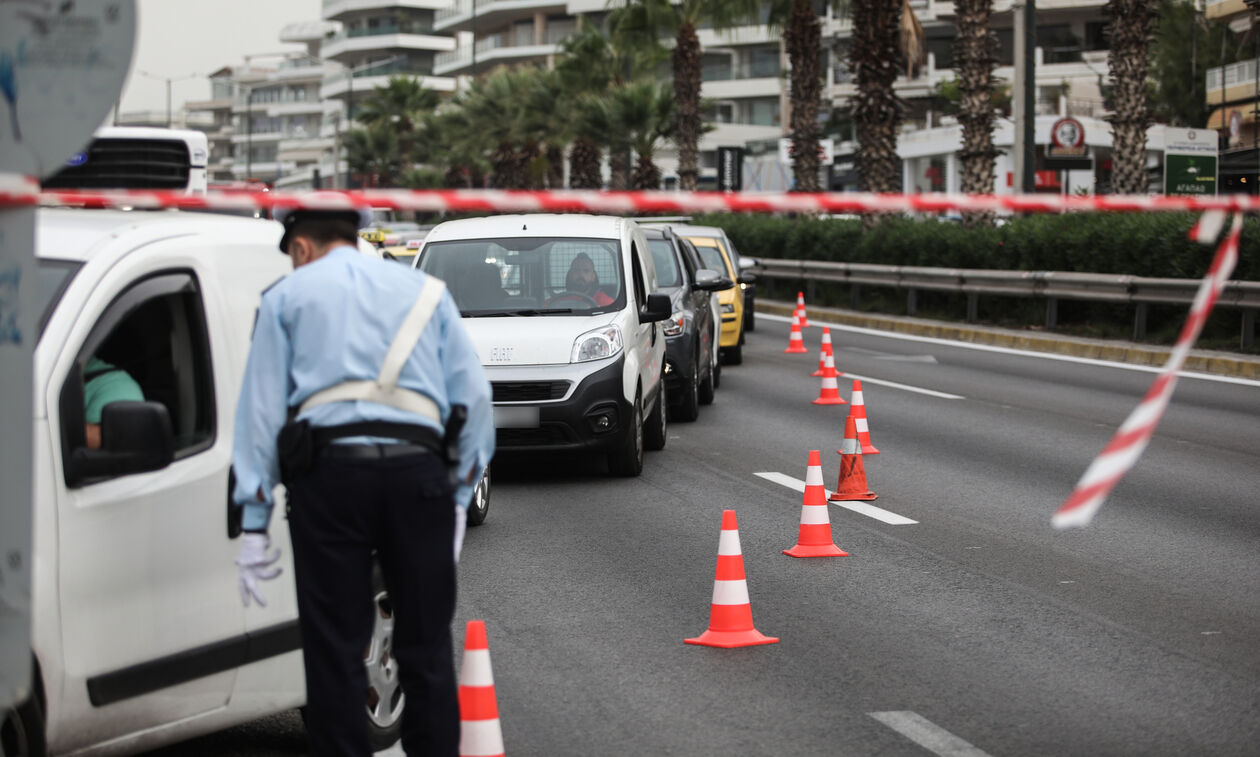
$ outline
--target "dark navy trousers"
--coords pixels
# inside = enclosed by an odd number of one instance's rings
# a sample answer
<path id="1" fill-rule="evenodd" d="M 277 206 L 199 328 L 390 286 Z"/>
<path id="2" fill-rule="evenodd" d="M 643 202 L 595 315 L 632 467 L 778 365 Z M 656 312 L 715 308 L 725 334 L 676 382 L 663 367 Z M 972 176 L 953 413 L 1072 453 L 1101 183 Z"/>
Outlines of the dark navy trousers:
<path id="1" fill-rule="evenodd" d="M 289 519 L 307 690 L 307 728 L 312 756 L 365 757 L 371 754 L 367 705 L 368 680 L 364 662 L 377 612 L 373 589 L 373 560 L 380 561 L 393 618 L 392 656 L 396 659 L 405 699 L 401 744 L 408 755 L 457 755 L 460 728 L 451 631 L 456 594 L 453 489 L 445 463 L 437 454 L 420 454 L 378 459 L 317 458 L 311 471 L 297 477 L 289 490 Z"/>

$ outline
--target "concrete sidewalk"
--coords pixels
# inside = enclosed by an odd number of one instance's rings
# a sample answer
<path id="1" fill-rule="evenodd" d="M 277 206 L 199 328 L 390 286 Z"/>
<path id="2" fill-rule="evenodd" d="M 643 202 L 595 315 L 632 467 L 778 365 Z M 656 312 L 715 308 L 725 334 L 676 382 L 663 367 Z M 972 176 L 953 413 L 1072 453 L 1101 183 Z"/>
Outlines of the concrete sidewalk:
<path id="1" fill-rule="evenodd" d="M 1092 339 L 1041 331 L 1010 329 L 955 322 L 939 321 L 903 316 L 865 313 L 844 309 L 809 306 L 807 302 L 807 317 L 841 324 L 914 335 L 1035 351 L 1062 354 L 1108 361 L 1161 367 L 1169 357 L 1172 348 L 1124 341 Z M 1196 349 L 1187 358 L 1184 370 L 1189 371 L 1260 380 L 1260 356 Z M 791 317 L 796 303 L 757 298 L 756 311 Z"/>

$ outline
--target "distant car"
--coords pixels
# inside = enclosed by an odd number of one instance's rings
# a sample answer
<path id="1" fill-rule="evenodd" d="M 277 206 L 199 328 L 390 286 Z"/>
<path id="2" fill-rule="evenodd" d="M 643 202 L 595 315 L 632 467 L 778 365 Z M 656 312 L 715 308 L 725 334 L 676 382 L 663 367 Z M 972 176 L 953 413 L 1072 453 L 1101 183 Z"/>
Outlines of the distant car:
<path id="1" fill-rule="evenodd" d="M 734 288 L 734 283 L 719 272 L 705 268 L 694 245 L 672 233 L 669 229 L 650 229 L 645 231 L 656 268 L 659 292 L 670 295 L 672 306 L 671 319 L 665 323 L 666 347 L 665 376 L 672 417 L 680 421 L 694 421 L 698 417 L 700 405 L 713 403 L 720 364 L 718 354 L 719 317 L 713 293 Z"/>
<path id="2" fill-rule="evenodd" d="M 733 276 L 743 295 L 743 323 L 744 331 L 752 333 L 755 329 L 755 309 L 756 275 L 747 269 L 756 265 L 756 259 L 742 257 L 732 241 L 722 228 L 702 226 L 674 226 L 680 235 L 694 240 L 699 237 L 719 240 L 718 246 L 722 247 L 734 267 Z"/>

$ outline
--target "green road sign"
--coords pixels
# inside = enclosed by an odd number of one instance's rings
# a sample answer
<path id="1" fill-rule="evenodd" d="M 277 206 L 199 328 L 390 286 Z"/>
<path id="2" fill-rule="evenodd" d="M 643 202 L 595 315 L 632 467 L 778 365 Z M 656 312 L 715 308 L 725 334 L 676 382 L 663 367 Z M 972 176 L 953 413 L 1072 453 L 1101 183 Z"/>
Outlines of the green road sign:
<path id="1" fill-rule="evenodd" d="M 1217 157 L 1213 155 L 1185 155 L 1167 154 L 1165 158 L 1165 181 L 1164 192 L 1168 195 L 1215 195 L 1217 191 Z"/>

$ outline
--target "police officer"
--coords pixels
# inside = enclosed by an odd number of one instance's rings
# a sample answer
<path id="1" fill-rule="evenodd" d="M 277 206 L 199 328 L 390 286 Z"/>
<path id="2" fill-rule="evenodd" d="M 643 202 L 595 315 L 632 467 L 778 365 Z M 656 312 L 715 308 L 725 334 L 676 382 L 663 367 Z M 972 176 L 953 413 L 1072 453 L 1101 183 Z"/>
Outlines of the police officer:
<path id="1" fill-rule="evenodd" d="M 364 661 L 375 619 L 372 579 L 374 553 L 382 569 L 394 613 L 393 648 L 405 697 L 401 744 L 408 755 L 456 755 L 460 735 L 451 632 L 455 599 L 455 567 L 472 490 L 493 454 L 494 436 L 489 384 L 453 301 L 439 280 L 361 255 L 355 243 L 366 212 L 276 211 L 285 231 L 279 245 L 296 269 L 263 294 L 237 410 L 233 465 L 238 478 L 233 497 L 243 508 L 243 537 L 238 561 L 242 602 L 265 604 L 259 583 L 279 574 L 267 533 L 277 480 L 286 484 L 307 692 L 307 725 L 312 755 L 369 755 L 366 701 L 368 686 Z M 466 422 L 459 430 L 456 416 L 466 408 Z"/>

